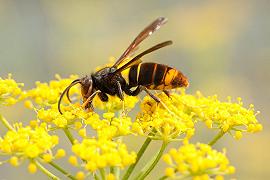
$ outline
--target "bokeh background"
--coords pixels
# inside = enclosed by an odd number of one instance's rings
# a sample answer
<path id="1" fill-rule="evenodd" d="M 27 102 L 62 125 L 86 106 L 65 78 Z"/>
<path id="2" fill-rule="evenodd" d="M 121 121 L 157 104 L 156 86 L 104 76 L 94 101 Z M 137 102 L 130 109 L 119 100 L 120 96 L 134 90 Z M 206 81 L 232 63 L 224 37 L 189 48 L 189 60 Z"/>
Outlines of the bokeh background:
<path id="1" fill-rule="evenodd" d="M 143 58 L 147 61 L 153 61 L 167 64 L 183 71 L 190 78 L 190 86 L 186 92 L 193 93 L 199 90 L 206 95 L 218 94 L 221 99 L 225 100 L 228 95 L 234 98 L 241 96 L 245 104 L 253 103 L 261 113 L 258 118 L 264 127 L 264 131 L 258 134 L 246 135 L 239 142 L 227 135 L 214 146 L 219 150 L 226 146 L 228 156 L 237 170 L 233 177 L 239 179 L 261 180 L 270 178 L 270 130 L 269 126 L 270 106 L 270 1 L 266 0 L 239 0 L 201 1 L 197 0 L 187 1 L 177 0 L 163 1 L 159 0 L 139 1 L 109 1 L 87 0 L 68 1 L 58 0 L 53 1 L 41 0 L 0 0 L 0 77 L 6 77 L 10 72 L 17 81 L 25 83 L 26 88 L 32 88 L 36 80 L 47 81 L 53 79 L 56 72 L 64 77 L 73 74 L 85 75 L 93 71 L 95 67 L 107 63 L 110 56 L 118 57 L 141 30 L 157 17 L 164 16 L 168 18 L 169 22 L 139 47 L 142 50 L 164 40 L 174 40 L 174 45 L 154 53 Z M 26 165 L 16 169 L 7 165 L 1 165 L 0 170 L 0 179 L 47 179 L 41 172 L 34 175 L 28 174 Z M 17 113 L 4 110 L 3 114 L 9 119 L 16 121 L 28 121 L 31 116 L 19 107 Z M 194 141 L 208 142 L 213 135 L 203 129 L 199 129 Z M 155 179 L 157 174 L 162 174 L 164 167 L 160 164 L 148 179 Z M 142 142 L 136 138 L 129 142 L 130 149 L 137 150 L 136 144 Z M 154 142 L 146 157 L 160 145 Z M 1 127 L 2 133 L 5 128 Z"/>

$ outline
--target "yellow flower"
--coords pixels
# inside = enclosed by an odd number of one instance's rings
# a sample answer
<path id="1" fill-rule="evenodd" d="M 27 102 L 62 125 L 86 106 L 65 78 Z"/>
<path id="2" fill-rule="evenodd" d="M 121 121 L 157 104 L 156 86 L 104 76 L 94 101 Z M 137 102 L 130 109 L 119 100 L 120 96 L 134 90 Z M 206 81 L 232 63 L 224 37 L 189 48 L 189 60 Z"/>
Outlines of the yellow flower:
<path id="1" fill-rule="evenodd" d="M 66 154 L 65 150 L 63 149 L 58 149 L 55 155 L 55 158 L 61 158 L 65 156 Z"/>
<path id="2" fill-rule="evenodd" d="M 78 180 L 84 180 L 85 179 L 85 175 L 84 172 L 80 171 L 78 173 L 77 171 L 76 178 Z"/>
<path id="3" fill-rule="evenodd" d="M 24 92 L 20 89 L 23 85 L 10 78 L 4 80 L 0 78 L 0 105 L 12 105 L 19 100 L 25 99 L 24 106 L 35 111 L 38 115 L 30 121 L 28 126 L 24 126 L 20 123 L 10 126 L 4 117 L 0 119 L 10 130 L 0 138 L 0 154 L 11 156 L 7 161 L 13 166 L 18 166 L 24 159 L 29 159 L 28 172 L 35 173 L 39 164 L 34 163 L 42 158 L 42 162 L 53 164 L 52 160 L 64 157 L 67 152 L 63 149 L 58 149 L 54 155 L 53 150 L 58 143 L 58 136 L 49 134 L 60 129 L 75 129 L 80 137 L 73 142 L 72 149 L 74 155 L 69 156 L 68 162 L 78 168 L 82 167 L 89 172 L 78 171 L 75 178 L 82 180 L 104 168 L 103 179 L 112 180 L 118 178 L 112 173 L 106 174 L 108 168 L 118 168 L 122 169 L 136 162 L 136 153 L 128 151 L 126 145 L 117 139 L 121 136 L 134 135 L 146 136 L 156 140 L 161 140 L 166 142 L 182 140 L 183 146 L 178 149 L 172 149 L 162 157 L 168 166 L 164 172 L 166 177 L 177 178 L 188 176 L 194 179 L 207 179 L 214 178 L 218 180 L 224 179 L 223 175 L 235 173 L 235 169 L 226 157 L 225 151 L 219 152 L 204 144 L 189 144 L 189 140 L 194 134 L 195 130 L 194 125 L 199 121 L 203 122 L 209 129 L 220 129 L 222 134 L 228 132 L 237 140 L 242 138 L 243 134 L 247 132 L 254 133 L 262 130 L 263 126 L 256 120 L 256 113 L 252 104 L 249 108 L 244 108 L 240 97 L 237 102 L 232 102 L 229 96 L 227 102 L 220 102 L 216 96 L 205 97 L 199 92 L 195 95 L 186 94 L 183 90 L 175 90 L 168 98 L 163 92 L 155 95 L 163 101 L 158 104 L 150 96 L 145 96 L 140 106 L 141 109 L 134 122 L 127 114 L 138 103 L 138 97 L 129 96 L 125 95 L 123 103 L 117 96 L 109 96 L 109 102 L 103 102 L 97 97 L 93 99 L 94 113 L 82 109 L 79 102 L 81 94 L 79 86 L 72 88 L 69 93 L 72 100 L 78 102 L 71 104 L 65 96 L 61 107 L 63 114 L 58 113 L 58 104 L 59 96 L 70 82 L 79 77 L 73 75 L 68 78 L 63 79 L 57 74 L 56 79 L 46 83 L 36 82 L 36 87 L 28 91 Z M 67 135 L 71 139 L 72 134 Z"/>
<path id="4" fill-rule="evenodd" d="M 99 139 L 111 139 L 115 137 L 128 135 L 129 134 L 131 133 L 131 129 L 132 123 L 131 117 L 125 116 L 115 117 L 115 114 L 110 112 L 111 113 L 106 112 L 108 113 L 103 113 L 103 119 L 99 119 L 101 118 L 96 114 L 92 114 L 85 122 L 86 124 L 90 125 L 93 129 L 97 131 L 97 135 Z"/>
<path id="5" fill-rule="evenodd" d="M 24 85 L 23 83 L 17 83 L 14 79 L 13 81 L 12 76 L 13 75 L 9 74 L 7 79 L 2 79 L 0 76 L 0 104 L 8 106 L 11 105 L 15 104 L 19 99 L 19 96 L 23 93 L 21 89 Z"/>
<path id="6" fill-rule="evenodd" d="M 224 132 L 237 131 L 237 135 L 236 139 L 242 137 L 239 132 L 249 132 L 254 133 L 262 130 L 262 125 L 257 121 L 256 116 L 258 113 L 254 111 L 254 106 L 252 105 L 247 109 L 243 107 L 243 104 L 240 98 L 238 98 L 238 103 L 232 103 L 230 97 L 228 102 L 220 102 L 217 98 L 217 96 L 204 97 L 200 92 L 197 92 L 196 96 L 187 94 L 181 89 L 181 93 L 172 93 L 169 99 L 164 93 L 155 95 L 161 99 L 163 103 L 157 104 L 151 97 L 147 96 L 144 99 L 141 105 L 141 110 L 132 126 L 132 130 L 139 135 L 147 135 L 155 139 L 159 139 L 168 140 L 176 138 L 182 134 L 186 135 L 186 140 L 193 136 L 194 132 L 194 124 L 199 120 L 204 122 L 208 128 L 215 129 L 219 128 Z"/>
<path id="7" fill-rule="evenodd" d="M 44 109 L 46 108 L 42 108 L 38 110 L 37 111 L 37 115 L 38 119 L 45 121 L 47 123 L 49 123 L 55 125 L 56 127 L 63 128 L 67 126 L 68 125 L 72 125 L 75 127 L 73 128 L 78 127 L 78 122 L 81 122 L 81 120 L 85 120 L 90 117 L 91 117 L 91 113 L 88 113 L 76 104 L 73 104 L 65 108 L 69 108 L 64 111 L 63 114 L 60 114 L 57 107 L 57 104 L 53 104 L 50 108 Z"/>
<path id="8" fill-rule="evenodd" d="M 125 110 L 129 110 L 133 108 L 135 108 L 134 107 L 138 101 L 138 97 L 134 96 L 129 96 L 125 95 L 124 99 L 124 103 L 119 97 L 115 96 L 110 96 L 109 94 L 109 98 L 108 102 L 103 102 L 99 99 L 101 98 L 94 98 L 93 104 L 95 108 L 97 108 L 105 111 L 106 112 L 110 112 L 115 113 L 113 112 L 122 111 L 123 109 L 123 105 L 125 108 Z"/>
<path id="9" fill-rule="evenodd" d="M 219 152 L 213 149 L 208 145 L 199 143 L 195 145 L 193 144 L 189 144 L 181 146 L 178 150 L 172 148 L 167 155 L 166 153 L 163 157 L 164 161 L 170 166 L 164 171 L 166 176 L 178 178 L 177 177 L 176 173 L 179 173 L 181 175 L 190 176 L 194 179 L 209 179 L 208 173 L 216 177 L 216 179 L 220 179 L 223 175 L 230 174 L 234 173 L 234 167 L 229 165 L 229 161 L 225 154 L 225 149 L 223 152 Z M 169 157 L 173 160 L 168 161 Z"/>
<path id="10" fill-rule="evenodd" d="M 37 167 L 36 164 L 32 163 L 31 162 L 28 166 L 28 171 L 32 174 L 33 174 L 37 171 Z"/>
<path id="11" fill-rule="evenodd" d="M 17 166 L 19 165 L 18 158 L 19 157 L 13 156 L 9 159 L 9 161 L 11 165 L 16 167 Z"/>
<path id="12" fill-rule="evenodd" d="M 0 150 L 2 153 L 13 154 L 17 154 L 26 158 L 35 158 L 42 154 L 47 153 L 45 152 L 49 151 L 58 144 L 58 137 L 49 135 L 47 130 L 46 127 L 36 126 L 38 127 L 32 128 L 29 126 L 24 127 L 20 124 L 15 124 L 15 130 L 13 131 L 9 131 L 5 134 L 3 138 L 0 139 Z"/>
<path id="13" fill-rule="evenodd" d="M 125 167 L 129 165 L 134 163 L 136 159 L 136 154 L 133 152 L 129 153 L 127 150 L 126 145 L 122 143 L 119 141 L 103 140 L 89 139 L 85 139 L 81 142 L 83 143 L 78 143 L 72 146 L 72 151 L 80 158 L 86 161 L 85 169 L 93 172 L 99 168 L 110 167 L 114 166 L 121 167 Z"/>
<path id="14" fill-rule="evenodd" d="M 84 138 L 86 137 L 86 129 L 82 128 L 84 129 L 80 129 L 78 132 L 79 135 Z"/>
<path id="15" fill-rule="evenodd" d="M 78 162 L 76 156 L 70 156 L 69 159 L 69 163 L 73 165 L 73 166 L 77 166 L 78 164 Z"/>
<path id="16" fill-rule="evenodd" d="M 162 103 L 158 104 L 154 101 L 151 97 L 147 96 L 143 99 L 141 106 L 141 112 L 137 116 L 136 120 L 132 128 L 134 132 L 140 135 L 150 135 L 154 139 L 161 139 L 167 141 L 177 138 L 181 135 L 185 133 L 187 140 L 193 135 L 194 131 L 194 123 L 192 118 L 194 114 L 190 113 L 187 113 L 185 107 L 181 101 L 181 95 L 174 93 L 173 92 L 169 98 L 163 93 L 161 94 L 157 94 L 155 95 L 161 99 Z"/>
<path id="17" fill-rule="evenodd" d="M 182 95 L 183 101 L 186 105 L 194 114 L 194 118 L 198 118 L 199 120 L 204 121 L 208 128 L 220 128 L 224 132 L 233 131 L 237 131 L 237 134 L 240 135 L 240 132 L 251 132 L 253 133 L 262 130 L 262 125 L 257 122 L 256 115 L 259 113 L 254 111 L 254 107 L 252 103 L 248 109 L 243 107 L 243 103 L 239 97 L 238 102 L 234 103 L 231 101 L 231 97 L 228 97 L 228 102 L 220 102 L 215 94 L 215 96 L 204 97 L 199 91 L 196 96 L 193 96 L 184 94 Z M 259 128 L 252 128 L 257 127 Z"/>
<path id="18" fill-rule="evenodd" d="M 38 81 L 36 83 L 36 88 L 34 88 L 26 92 L 23 98 L 30 98 L 30 100 L 32 100 L 37 104 L 42 107 L 52 105 L 58 102 L 59 97 L 60 95 L 63 91 L 72 81 L 73 80 L 77 78 L 79 76 L 73 75 L 71 75 L 70 78 L 63 79 L 58 75 L 56 75 L 56 79 L 58 80 L 53 80 L 48 83 L 42 83 Z M 73 95 L 77 97 L 80 93 L 80 90 L 77 88 L 73 88 L 70 90 L 70 94 L 71 96 Z M 65 100 L 63 101 L 68 102 L 66 98 L 63 99 Z"/>
<path id="19" fill-rule="evenodd" d="M 170 167 L 169 167 L 165 169 L 165 175 L 169 177 L 174 177 L 175 175 L 175 169 Z"/>
<path id="20" fill-rule="evenodd" d="M 106 180 L 115 180 L 116 179 L 114 175 L 114 174 L 109 173 L 106 177 Z"/>
<path id="21" fill-rule="evenodd" d="M 52 161 L 53 157 L 51 154 L 48 153 L 43 155 L 43 160 L 48 163 Z"/>

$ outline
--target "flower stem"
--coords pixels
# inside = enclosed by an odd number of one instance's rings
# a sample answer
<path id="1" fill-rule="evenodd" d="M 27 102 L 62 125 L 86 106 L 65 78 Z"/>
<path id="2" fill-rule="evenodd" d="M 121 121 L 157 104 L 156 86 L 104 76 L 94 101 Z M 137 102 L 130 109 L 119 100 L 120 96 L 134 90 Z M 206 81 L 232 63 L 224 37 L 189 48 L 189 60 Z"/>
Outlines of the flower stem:
<path id="1" fill-rule="evenodd" d="M 158 179 L 160 180 L 164 180 L 168 178 L 168 176 L 162 176 L 162 177 Z"/>
<path id="2" fill-rule="evenodd" d="M 102 180 L 105 180 L 106 178 L 105 174 L 105 170 L 102 168 L 99 169 Z"/>
<path id="3" fill-rule="evenodd" d="M 117 167 L 112 167 L 114 166 L 110 167 L 110 172 L 111 174 L 115 174 L 116 168 Z"/>
<path id="4" fill-rule="evenodd" d="M 63 128 L 65 134 L 68 138 L 72 145 L 74 145 L 75 139 L 69 130 L 68 127 L 64 127 L 66 128 Z"/>
<path id="5" fill-rule="evenodd" d="M 123 180 L 127 180 L 130 176 L 134 169 L 144 153 L 151 141 L 151 138 L 148 137 L 144 142 L 139 151 L 137 154 L 137 158 L 135 163 L 129 166 L 129 167 L 125 173 L 122 179 Z"/>
<path id="6" fill-rule="evenodd" d="M 110 168 L 110 173 L 113 174 L 114 174 L 116 180 L 119 180 L 120 174 L 120 168 L 115 166 L 111 167 Z"/>
<path id="7" fill-rule="evenodd" d="M 76 180 L 76 178 L 70 174 L 58 165 L 53 162 L 49 162 L 50 165 L 62 173 L 67 177 L 70 179 L 75 180 Z"/>
<path id="8" fill-rule="evenodd" d="M 0 114 L 0 120 L 4 125 L 4 127 L 5 125 L 7 129 L 8 127 L 8 130 L 12 131 L 16 131 L 15 130 L 4 117 Z"/>
<path id="9" fill-rule="evenodd" d="M 93 175 L 95 180 L 100 180 L 100 179 L 97 174 L 95 174 Z"/>
<path id="10" fill-rule="evenodd" d="M 59 178 L 53 174 L 38 162 L 38 161 L 35 160 L 33 161 L 40 170 L 49 177 L 54 180 L 60 180 L 60 178 Z"/>
<path id="11" fill-rule="evenodd" d="M 208 145 L 213 146 L 223 135 L 227 132 L 225 132 L 221 130 L 220 131 L 208 144 Z"/>
<path id="12" fill-rule="evenodd" d="M 148 168 L 146 170 L 142 171 L 138 177 L 138 178 L 135 179 L 141 180 L 145 179 L 154 168 L 156 166 L 160 159 L 163 154 L 163 153 L 166 148 L 168 144 L 168 142 L 163 141 L 163 143 L 158 153 L 153 160 L 153 161 L 149 167 L 147 166 L 149 165 L 144 166 L 146 167 L 142 169 Z"/>

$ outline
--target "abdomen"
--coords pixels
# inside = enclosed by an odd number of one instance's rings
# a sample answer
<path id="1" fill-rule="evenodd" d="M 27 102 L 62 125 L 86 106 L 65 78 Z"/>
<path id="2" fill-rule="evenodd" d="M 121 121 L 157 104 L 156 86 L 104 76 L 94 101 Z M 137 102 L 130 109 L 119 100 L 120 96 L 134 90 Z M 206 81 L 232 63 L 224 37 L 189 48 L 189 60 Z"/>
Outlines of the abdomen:
<path id="1" fill-rule="evenodd" d="M 143 63 L 132 66 L 129 70 L 128 77 L 128 82 L 131 87 L 134 87 L 140 85 L 147 87 L 148 89 L 157 90 L 163 90 L 172 89 L 180 87 L 184 87 L 188 86 L 188 81 L 186 77 L 179 71 L 166 65 L 154 63 Z"/>

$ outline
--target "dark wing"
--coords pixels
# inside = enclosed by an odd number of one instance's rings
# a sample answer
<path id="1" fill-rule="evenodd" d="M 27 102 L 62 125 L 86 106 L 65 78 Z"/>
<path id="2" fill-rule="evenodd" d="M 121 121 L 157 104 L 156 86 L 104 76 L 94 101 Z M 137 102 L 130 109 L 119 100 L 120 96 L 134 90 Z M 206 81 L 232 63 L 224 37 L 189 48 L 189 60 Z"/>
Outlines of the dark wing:
<path id="1" fill-rule="evenodd" d="M 154 21 L 149 25 L 141 32 L 138 35 L 130 45 L 119 58 L 116 62 L 112 67 L 116 67 L 115 68 L 122 63 L 122 61 L 128 57 L 128 55 L 136 49 L 140 43 L 154 32 L 160 28 L 161 26 L 167 22 L 167 19 L 163 17 L 160 17 Z"/>
<path id="2" fill-rule="evenodd" d="M 140 58 L 147 54 L 148 54 L 159 49 L 172 44 L 174 42 L 170 41 L 166 41 L 164 42 L 163 42 L 152 47 L 146 50 L 133 58 L 128 62 L 115 71 L 114 74 L 120 73 L 124 70 L 132 66 L 133 65 L 141 63 L 141 59 Z"/>

